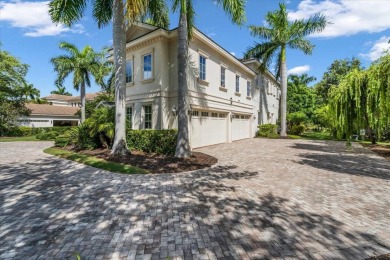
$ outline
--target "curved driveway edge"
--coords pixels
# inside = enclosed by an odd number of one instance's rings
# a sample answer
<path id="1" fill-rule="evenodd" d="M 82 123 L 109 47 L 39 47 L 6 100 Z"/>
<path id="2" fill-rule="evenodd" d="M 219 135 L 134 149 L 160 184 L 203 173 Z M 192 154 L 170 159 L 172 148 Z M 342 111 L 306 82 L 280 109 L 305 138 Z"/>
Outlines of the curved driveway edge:
<path id="1" fill-rule="evenodd" d="M 336 258 L 358 259 L 390 252 L 390 201 L 388 195 L 390 188 L 390 162 L 354 144 L 354 153 L 345 152 L 344 143 L 294 140 L 247 139 L 242 141 L 198 149 L 219 158 L 218 164 L 210 169 L 178 174 L 129 175 L 115 174 L 45 154 L 41 150 L 51 145 L 45 142 L 0 143 L 0 259 L 50 259 L 71 257 L 73 252 L 78 252 L 83 259 L 164 259 L 168 256 L 172 259 L 249 259 L 290 257 L 302 259 Z"/>

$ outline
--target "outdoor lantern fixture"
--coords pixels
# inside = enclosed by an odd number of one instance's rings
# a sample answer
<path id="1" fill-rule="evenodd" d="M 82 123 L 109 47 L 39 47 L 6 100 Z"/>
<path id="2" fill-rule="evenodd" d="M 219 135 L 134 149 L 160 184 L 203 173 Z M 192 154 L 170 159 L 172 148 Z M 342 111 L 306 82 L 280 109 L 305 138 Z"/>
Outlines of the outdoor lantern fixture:
<path id="1" fill-rule="evenodd" d="M 191 116 L 192 116 L 192 110 L 190 108 L 188 111 L 188 115 Z"/>
<path id="2" fill-rule="evenodd" d="M 230 97 L 230 105 L 232 105 L 232 101 L 233 103 L 232 97 Z"/>
<path id="3" fill-rule="evenodd" d="M 172 112 L 173 116 L 177 116 L 177 111 L 176 106 L 173 106 L 172 108 Z"/>

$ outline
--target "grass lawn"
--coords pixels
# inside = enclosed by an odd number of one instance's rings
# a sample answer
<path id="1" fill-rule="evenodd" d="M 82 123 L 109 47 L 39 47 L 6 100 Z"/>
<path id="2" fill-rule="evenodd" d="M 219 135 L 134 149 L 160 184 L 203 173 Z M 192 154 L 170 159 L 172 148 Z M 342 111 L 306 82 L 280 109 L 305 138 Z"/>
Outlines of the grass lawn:
<path id="1" fill-rule="evenodd" d="M 377 142 L 376 144 L 382 146 L 386 146 L 384 147 L 388 146 L 390 149 L 390 142 Z M 369 140 L 365 140 L 367 141 L 359 141 L 360 143 L 368 145 L 371 145 L 371 141 Z"/>
<path id="2" fill-rule="evenodd" d="M 46 153 L 77 162 L 82 163 L 86 165 L 105 170 L 118 173 L 131 174 L 144 174 L 148 173 L 146 170 L 136 167 L 119 163 L 111 162 L 91 156 L 61 149 L 55 148 L 48 148 L 43 151 Z"/>
<path id="3" fill-rule="evenodd" d="M 25 141 L 42 141 L 38 139 L 37 140 L 35 136 L 24 136 L 22 137 L 0 137 L 0 142 L 8 142 Z"/>

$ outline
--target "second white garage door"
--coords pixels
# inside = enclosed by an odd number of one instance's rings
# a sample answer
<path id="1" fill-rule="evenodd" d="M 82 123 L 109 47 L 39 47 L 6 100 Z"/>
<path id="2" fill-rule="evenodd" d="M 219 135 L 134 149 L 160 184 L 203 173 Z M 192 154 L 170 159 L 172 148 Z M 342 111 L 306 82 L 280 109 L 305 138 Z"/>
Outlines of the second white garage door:
<path id="1" fill-rule="evenodd" d="M 191 147 L 194 148 L 216 144 L 223 143 L 227 141 L 227 114 L 225 113 L 210 112 L 202 111 L 193 111 L 190 124 L 191 126 Z"/>
<path id="2" fill-rule="evenodd" d="M 234 115 L 233 119 L 232 120 L 232 139 L 233 141 L 243 139 L 250 138 L 250 116 L 246 115 Z"/>

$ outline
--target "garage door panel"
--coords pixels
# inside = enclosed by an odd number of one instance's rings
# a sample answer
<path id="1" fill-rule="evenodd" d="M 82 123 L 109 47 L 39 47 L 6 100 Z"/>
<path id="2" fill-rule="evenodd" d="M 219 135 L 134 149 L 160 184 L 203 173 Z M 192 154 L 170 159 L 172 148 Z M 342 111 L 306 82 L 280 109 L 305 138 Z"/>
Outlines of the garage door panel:
<path id="1" fill-rule="evenodd" d="M 243 139 L 250 138 L 250 119 L 248 118 L 243 118 L 236 116 L 238 117 L 233 118 L 232 121 L 232 139 L 233 141 Z"/>
<path id="2" fill-rule="evenodd" d="M 192 148 L 200 147 L 205 146 L 216 144 L 223 143 L 227 141 L 227 124 L 226 117 L 217 117 L 202 116 L 198 117 L 191 117 L 191 144 Z M 211 115 L 211 113 L 208 114 Z"/>

